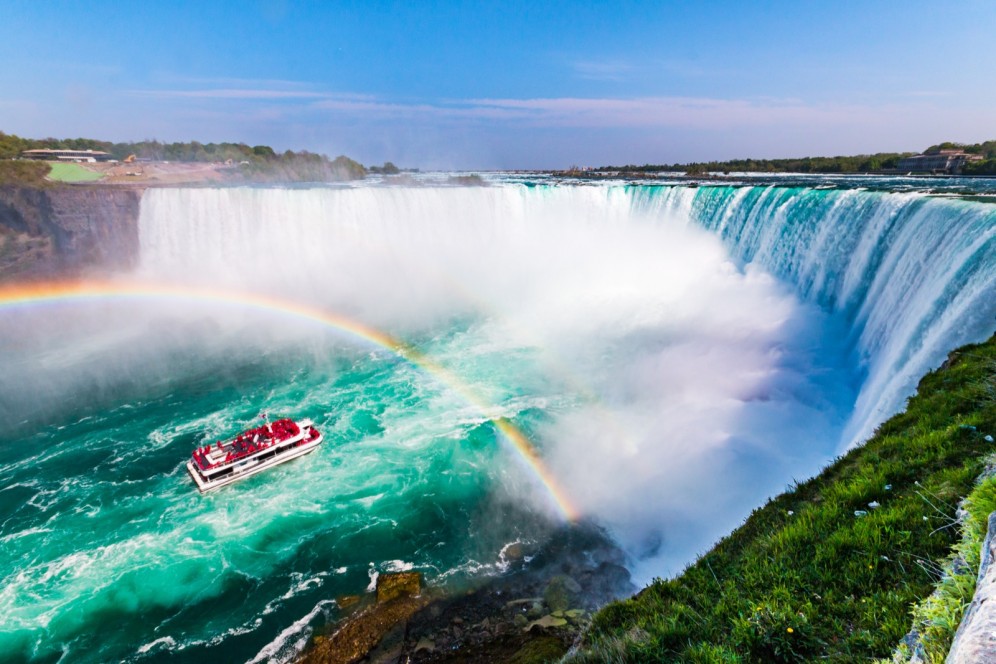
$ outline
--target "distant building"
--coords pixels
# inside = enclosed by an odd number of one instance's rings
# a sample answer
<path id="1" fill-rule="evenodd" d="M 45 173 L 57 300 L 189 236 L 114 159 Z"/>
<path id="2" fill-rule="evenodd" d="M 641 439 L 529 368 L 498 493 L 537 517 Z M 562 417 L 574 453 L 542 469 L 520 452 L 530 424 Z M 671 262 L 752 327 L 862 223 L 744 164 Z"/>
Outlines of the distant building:
<path id="1" fill-rule="evenodd" d="M 27 159 L 54 161 L 89 162 L 108 161 L 112 159 L 112 155 L 106 152 L 90 150 L 71 150 L 49 149 L 36 149 L 23 151 L 21 157 Z"/>
<path id="2" fill-rule="evenodd" d="M 970 161 L 979 161 L 983 159 L 980 155 L 969 154 L 957 149 L 945 149 L 904 158 L 899 161 L 897 168 L 898 172 L 938 173 L 959 174 L 966 163 Z"/>

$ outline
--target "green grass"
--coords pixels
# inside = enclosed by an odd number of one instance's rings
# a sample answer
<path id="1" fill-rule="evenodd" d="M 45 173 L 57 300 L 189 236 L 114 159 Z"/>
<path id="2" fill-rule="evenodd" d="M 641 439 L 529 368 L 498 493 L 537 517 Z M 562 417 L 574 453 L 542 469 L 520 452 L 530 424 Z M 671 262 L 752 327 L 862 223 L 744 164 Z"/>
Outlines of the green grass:
<path id="1" fill-rule="evenodd" d="M 96 181 L 103 178 L 103 174 L 94 172 L 86 169 L 78 164 L 73 163 L 53 162 L 51 168 L 48 178 L 55 181 L 71 183 Z"/>
<path id="2" fill-rule="evenodd" d="M 769 501 L 742 525 L 673 580 L 658 579 L 633 598 L 608 605 L 596 615 L 580 649 L 569 661 L 792 662 L 822 660 L 845 662 L 889 658 L 915 619 L 935 652 L 945 651 L 973 589 L 979 542 L 989 512 L 996 507 L 996 481 L 975 484 L 993 447 L 982 436 L 996 432 L 996 339 L 955 351 L 945 366 L 923 378 L 906 411 L 888 420 L 864 446 L 849 452 L 816 477 Z M 945 574 L 945 562 L 951 554 L 963 556 L 968 566 L 962 575 Z M 924 602 L 937 585 L 950 585 L 947 596 L 931 603 Z M 960 526 L 956 515 L 958 503 L 968 495 L 967 516 Z"/>

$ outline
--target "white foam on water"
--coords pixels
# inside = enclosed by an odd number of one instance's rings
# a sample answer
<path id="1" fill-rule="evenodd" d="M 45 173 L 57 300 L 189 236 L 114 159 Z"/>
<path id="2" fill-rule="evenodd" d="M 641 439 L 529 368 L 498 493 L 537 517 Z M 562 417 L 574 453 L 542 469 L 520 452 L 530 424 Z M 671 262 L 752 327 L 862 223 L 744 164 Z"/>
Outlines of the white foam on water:
<path id="1" fill-rule="evenodd" d="M 174 650 L 177 646 L 177 642 L 170 636 L 167 636 L 158 638 L 151 642 L 144 644 L 138 648 L 137 652 L 140 656 L 155 650 Z"/>
<path id="2" fill-rule="evenodd" d="M 292 661 L 306 647 L 311 635 L 311 629 L 307 626 L 321 613 L 327 614 L 330 609 L 336 605 L 335 600 L 321 600 L 307 614 L 293 623 L 282 631 L 276 638 L 261 649 L 247 664 L 257 664 L 263 662 L 274 664 L 281 664 Z"/>

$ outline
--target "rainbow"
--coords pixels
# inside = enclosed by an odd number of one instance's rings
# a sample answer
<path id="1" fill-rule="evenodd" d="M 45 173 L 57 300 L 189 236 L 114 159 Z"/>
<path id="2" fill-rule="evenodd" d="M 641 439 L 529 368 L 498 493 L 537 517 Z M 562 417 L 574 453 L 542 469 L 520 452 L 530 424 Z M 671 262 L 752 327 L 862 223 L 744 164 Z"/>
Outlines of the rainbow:
<path id="1" fill-rule="evenodd" d="M 143 282 L 50 282 L 0 286 L 0 310 L 45 303 L 64 302 L 81 302 L 112 299 L 167 299 L 236 306 L 279 314 L 321 324 L 382 348 L 408 362 L 458 394 L 468 403 L 484 414 L 500 432 L 510 447 L 525 463 L 545 489 L 558 513 L 570 522 L 578 519 L 578 513 L 544 463 L 537 450 L 522 430 L 505 417 L 492 417 L 488 414 L 491 408 L 472 388 L 447 369 L 414 347 L 382 331 L 335 313 L 300 303 L 260 294 L 226 290 Z"/>

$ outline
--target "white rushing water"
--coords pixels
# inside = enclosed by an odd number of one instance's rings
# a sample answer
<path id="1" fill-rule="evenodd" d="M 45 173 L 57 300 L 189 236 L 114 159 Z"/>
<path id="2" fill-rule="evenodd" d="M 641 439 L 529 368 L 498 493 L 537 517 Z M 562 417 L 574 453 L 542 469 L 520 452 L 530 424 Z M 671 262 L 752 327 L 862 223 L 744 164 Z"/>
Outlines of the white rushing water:
<path id="1" fill-rule="evenodd" d="M 919 379 L 954 347 L 989 336 L 996 326 L 996 204 L 920 193 L 806 186 L 531 186 L 506 182 L 482 188 L 428 186 L 283 189 L 152 189 L 141 201 L 139 265 L 121 281 L 167 284 L 170 296 L 150 287 L 132 295 L 71 298 L 12 309 L 0 321 L 0 404 L 19 416 L 0 471 L 0 650 L 16 659 L 108 661 L 292 659 L 311 628 L 339 615 L 331 597 L 362 592 L 380 572 L 417 568 L 434 584 L 502 572 L 510 543 L 540 544 L 555 531 L 554 483 L 579 513 L 606 527 L 627 553 L 636 582 L 673 574 L 792 480 L 807 478 L 901 407 Z M 215 494 L 197 495 L 182 467 L 191 450 L 256 423 L 259 411 L 313 418 L 328 440 L 315 454 Z M 491 418 L 505 418 L 529 435 L 549 471 L 538 474 L 497 430 Z M 378 345 L 361 324 L 401 338 L 417 350 L 412 363 Z"/>
<path id="2" fill-rule="evenodd" d="M 459 352 L 472 354 L 487 346 L 534 353 L 559 392 L 535 388 L 537 377 L 523 374 L 521 389 L 563 404 L 550 410 L 539 441 L 555 473 L 581 510 L 607 524 L 635 557 L 642 577 L 671 571 L 731 527 L 764 497 L 809 474 L 901 407 L 919 377 L 958 344 L 982 338 L 993 329 L 994 206 L 915 194 L 782 187 L 606 187 L 505 185 L 485 188 L 226 189 L 150 190 L 142 201 L 142 272 L 145 277 L 256 290 L 323 306 L 401 335 L 444 329 L 456 318 L 474 320 L 465 348 L 453 348 L 452 366 L 460 370 Z"/>

